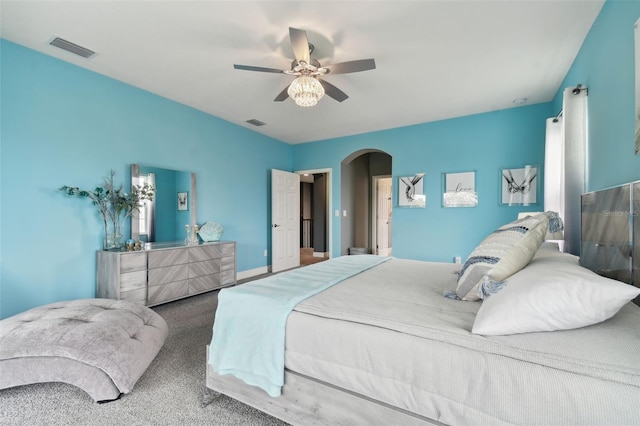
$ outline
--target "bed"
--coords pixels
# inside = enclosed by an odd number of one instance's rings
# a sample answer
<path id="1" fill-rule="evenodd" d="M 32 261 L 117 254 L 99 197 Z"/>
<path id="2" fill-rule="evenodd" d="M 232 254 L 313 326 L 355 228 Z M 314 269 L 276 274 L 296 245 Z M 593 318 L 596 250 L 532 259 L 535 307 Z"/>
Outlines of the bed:
<path id="1" fill-rule="evenodd" d="M 577 257 L 562 253 L 552 244 L 542 242 L 550 217 L 544 214 L 507 224 L 486 238 L 462 265 L 389 258 L 297 300 L 286 317 L 283 347 L 283 385 L 273 397 L 262 387 L 249 385 L 213 362 L 212 350 L 231 359 L 243 358 L 240 353 L 258 354 L 263 350 L 258 342 L 241 349 L 216 341 L 216 333 L 221 336 L 220 323 L 207 353 L 206 385 L 209 390 L 230 396 L 292 424 L 353 425 L 367 424 L 436 425 L 565 425 L 640 424 L 640 313 L 640 308 L 629 302 L 640 293 L 638 288 L 596 275 L 579 265 Z M 290 272 L 296 281 L 307 268 L 329 268 L 339 258 Z M 345 256 L 341 262 L 353 261 L 361 256 Z M 226 330 L 234 335 L 239 326 Z M 241 315 L 238 323 L 247 322 Z"/>

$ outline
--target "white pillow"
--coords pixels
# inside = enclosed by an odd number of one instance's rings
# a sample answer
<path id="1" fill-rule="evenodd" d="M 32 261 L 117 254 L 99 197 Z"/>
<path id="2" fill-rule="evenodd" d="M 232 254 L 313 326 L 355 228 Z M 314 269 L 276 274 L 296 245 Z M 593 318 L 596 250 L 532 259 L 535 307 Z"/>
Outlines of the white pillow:
<path id="1" fill-rule="evenodd" d="M 491 335 L 503 335 L 533 332 L 561 330 L 579 328 L 601 322 L 613 316 L 627 303 L 640 294 L 640 288 L 601 276 L 579 265 L 577 257 L 568 254 L 547 252 L 544 256 L 537 257 L 527 266 L 507 279 L 504 287 L 497 293 L 485 299 L 476 316 L 472 330 L 474 334 Z"/>
<path id="2" fill-rule="evenodd" d="M 536 253 L 546 234 L 548 223 L 548 217 L 543 213 L 535 216 L 531 216 L 503 225 L 483 240 L 474 250 L 464 264 L 460 273 L 456 289 L 457 298 L 471 301 L 478 300 L 484 297 L 481 286 L 485 283 L 490 286 L 501 282 L 508 277 L 526 266 Z"/>

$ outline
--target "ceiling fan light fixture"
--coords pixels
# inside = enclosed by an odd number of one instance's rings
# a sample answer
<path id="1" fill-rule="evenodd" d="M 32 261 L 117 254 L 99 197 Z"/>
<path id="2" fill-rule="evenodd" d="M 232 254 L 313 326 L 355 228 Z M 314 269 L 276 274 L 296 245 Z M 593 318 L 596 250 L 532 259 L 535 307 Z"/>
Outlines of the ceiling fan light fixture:
<path id="1" fill-rule="evenodd" d="M 316 78 L 305 75 L 301 75 L 294 80 L 290 85 L 287 91 L 288 95 L 293 99 L 298 106 L 309 107 L 316 105 L 319 100 L 324 96 L 325 92 L 323 87 L 319 81 Z"/>

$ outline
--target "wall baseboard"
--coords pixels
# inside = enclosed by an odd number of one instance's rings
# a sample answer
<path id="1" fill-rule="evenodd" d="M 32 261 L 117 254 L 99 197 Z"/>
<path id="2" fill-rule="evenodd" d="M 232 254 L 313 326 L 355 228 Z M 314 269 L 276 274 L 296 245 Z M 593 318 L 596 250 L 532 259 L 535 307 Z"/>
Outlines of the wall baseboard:
<path id="1" fill-rule="evenodd" d="M 264 274 L 270 272 L 270 268 L 269 266 L 266 266 L 254 269 L 237 272 L 237 281 L 241 280 Z"/>

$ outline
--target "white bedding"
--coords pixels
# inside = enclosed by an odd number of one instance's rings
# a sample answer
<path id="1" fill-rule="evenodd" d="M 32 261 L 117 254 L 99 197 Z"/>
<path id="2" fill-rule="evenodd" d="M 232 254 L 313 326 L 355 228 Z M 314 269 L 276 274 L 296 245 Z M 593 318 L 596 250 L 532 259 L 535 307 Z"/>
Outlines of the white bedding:
<path id="1" fill-rule="evenodd" d="M 473 424 L 582 425 L 623 425 L 640 424 L 640 321 L 640 307 L 629 304 L 607 322 L 576 330 L 489 337 L 470 334 L 473 321 L 480 304 L 443 298 L 443 291 L 455 289 L 458 265 L 394 259 L 334 286 L 298 304 L 287 320 L 285 366 L 291 370 L 451 425 Z"/>

